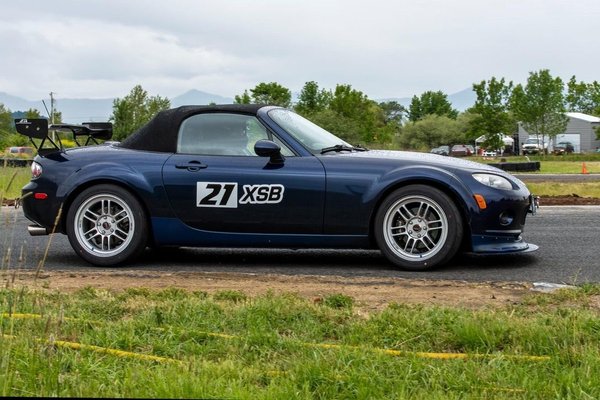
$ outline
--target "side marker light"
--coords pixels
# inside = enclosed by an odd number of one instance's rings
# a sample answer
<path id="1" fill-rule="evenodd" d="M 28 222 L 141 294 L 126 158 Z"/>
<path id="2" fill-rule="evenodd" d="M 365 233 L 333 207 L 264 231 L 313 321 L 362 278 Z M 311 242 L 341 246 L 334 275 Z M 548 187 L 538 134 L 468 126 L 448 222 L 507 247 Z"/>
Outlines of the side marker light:
<path id="1" fill-rule="evenodd" d="M 487 205 L 485 200 L 483 196 L 478 194 L 475 194 L 474 197 L 481 211 L 487 208 Z"/>

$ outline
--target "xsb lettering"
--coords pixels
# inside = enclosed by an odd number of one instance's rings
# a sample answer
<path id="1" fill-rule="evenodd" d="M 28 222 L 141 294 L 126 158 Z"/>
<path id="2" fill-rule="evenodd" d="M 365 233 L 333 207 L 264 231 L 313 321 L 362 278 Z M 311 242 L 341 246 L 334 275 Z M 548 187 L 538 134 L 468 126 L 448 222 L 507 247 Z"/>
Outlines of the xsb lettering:
<path id="1" fill-rule="evenodd" d="M 276 204 L 282 202 L 284 191 L 284 186 L 279 184 L 265 185 L 243 185 L 243 194 L 240 200 L 240 204 Z"/>

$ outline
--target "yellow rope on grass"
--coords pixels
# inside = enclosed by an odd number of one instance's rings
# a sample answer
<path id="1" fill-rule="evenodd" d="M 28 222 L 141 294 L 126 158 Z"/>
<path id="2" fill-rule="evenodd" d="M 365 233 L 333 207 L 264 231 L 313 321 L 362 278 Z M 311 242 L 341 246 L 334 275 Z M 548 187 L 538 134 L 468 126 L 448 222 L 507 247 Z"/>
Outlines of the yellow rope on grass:
<path id="1" fill-rule="evenodd" d="M 347 349 L 364 351 L 369 350 L 380 353 L 400 357 L 415 357 L 429 359 L 439 359 L 443 360 L 458 359 L 484 359 L 503 358 L 518 361 L 523 361 L 542 362 L 551 360 L 550 356 L 515 355 L 493 354 L 487 354 L 449 353 L 423 352 L 402 351 L 398 350 L 381 348 L 367 348 L 359 346 L 342 345 L 338 344 L 318 343 L 297 342 L 300 346 L 330 349 Z M 200 331 L 193 331 L 199 334 L 203 334 L 211 337 L 215 337 L 227 339 L 243 339 L 243 337 L 219 333 Z M 22 314 L 16 313 L 12 314 L 2 313 L 3 317 L 26 319 L 37 319 L 42 317 L 42 315 L 36 314 Z M 66 320 L 78 320 L 71 318 L 63 318 Z M 164 330 L 164 328 L 153 328 L 159 330 Z M 84 322 L 90 322 L 92 321 L 79 320 Z"/>
<path id="2" fill-rule="evenodd" d="M 552 358 L 548 356 L 514 355 L 494 354 L 485 354 L 451 353 L 419 352 L 403 351 L 391 349 L 375 348 L 370 348 L 372 351 L 393 356 L 412 356 L 420 358 L 435 359 L 479 359 L 502 358 L 523 361 L 533 361 L 537 362 L 544 361 L 548 361 Z M 351 346 L 347 345 L 310 343 L 300 342 L 300 344 L 305 346 L 332 349 L 340 349 L 365 350 L 366 348 L 358 346 Z"/>
<path id="3" fill-rule="evenodd" d="M 45 344 L 62 348 L 67 348 L 75 350 L 85 350 L 97 353 L 108 354 L 121 358 L 129 358 L 147 361 L 154 361 L 162 363 L 169 363 L 182 364 L 183 362 L 175 359 L 151 355 L 142 354 L 115 349 L 92 345 L 88 345 L 75 342 L 71 342 L 58 340 L 50 340 L 35 338 L 34 340 Z M 18 336 L 2 334 L 2 337 L 8 339 L 18 339 Z"/>
<path id="4" fill-rule="evenodd" d="M 69 348 L 75 350 L 86 350 L 98 353 L 103 353 L 112 355 L 121 358 L 129 358 L 147 361 L 154 361 L 162 363 L 169 363 L 182 364 L 183 362 L 175 359 L 151 355 L 142 354 L 115 349 L 92 345 L 88 345 L 74 342 L 55 340 L 53 341 L 46 341 L 46 343 L 59 347 Z"/>

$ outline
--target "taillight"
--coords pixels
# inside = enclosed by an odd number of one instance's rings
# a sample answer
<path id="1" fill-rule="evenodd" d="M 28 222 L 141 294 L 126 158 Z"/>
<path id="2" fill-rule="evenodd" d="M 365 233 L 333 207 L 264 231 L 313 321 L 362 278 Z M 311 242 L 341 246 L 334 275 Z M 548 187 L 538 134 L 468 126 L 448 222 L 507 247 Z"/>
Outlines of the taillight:
<path id="1" fill-rule="evenodd" d="M 32 179 L 36 179 L 40 177 L 42 174 L 43 170 L 41 165 L 34 161 L 31 165 L 31 169 Z"/>

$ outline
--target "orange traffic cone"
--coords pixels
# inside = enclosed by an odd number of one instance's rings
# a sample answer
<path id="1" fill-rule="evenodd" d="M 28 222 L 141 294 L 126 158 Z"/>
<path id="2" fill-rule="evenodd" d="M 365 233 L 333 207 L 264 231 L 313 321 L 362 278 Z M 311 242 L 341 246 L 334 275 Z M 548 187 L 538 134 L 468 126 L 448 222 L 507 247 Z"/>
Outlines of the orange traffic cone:
<path id="1" fill-rule="evenodd" d="M 580 173 L 585 174 L 589 174 L 588 170 L 587 170 L 585 162 L 583 162 L 582 165 L 582 172 Z"/>

